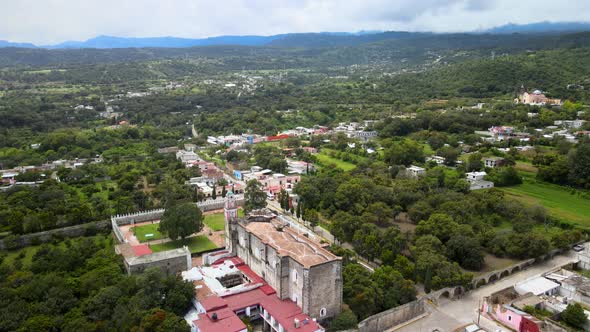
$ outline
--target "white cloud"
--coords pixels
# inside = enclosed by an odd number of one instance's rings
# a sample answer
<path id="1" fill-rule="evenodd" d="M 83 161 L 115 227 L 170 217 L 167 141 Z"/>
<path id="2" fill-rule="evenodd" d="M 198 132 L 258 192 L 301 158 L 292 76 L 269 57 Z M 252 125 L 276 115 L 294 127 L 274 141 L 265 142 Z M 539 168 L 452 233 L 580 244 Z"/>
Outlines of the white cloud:
<path id="1" fill-rule="evenodd" d="M 399 30 L 466 31 L 509 23 L 528 23 L 542 21 L 586 21 L 590 15 L 590 1 L 565 0 L 561 1 L 545 0 L 322 0 L 92 0 L 0 0 L 0 39 L 41 44 L 55 43 L 67 40 L 84 40 L 99 35 L 134 36 L 138 37 L 157 36 L 175 36 L 191 38 L 233 34 L 251 34 L 266 35 L 291 32 L 384 30 Z"/>

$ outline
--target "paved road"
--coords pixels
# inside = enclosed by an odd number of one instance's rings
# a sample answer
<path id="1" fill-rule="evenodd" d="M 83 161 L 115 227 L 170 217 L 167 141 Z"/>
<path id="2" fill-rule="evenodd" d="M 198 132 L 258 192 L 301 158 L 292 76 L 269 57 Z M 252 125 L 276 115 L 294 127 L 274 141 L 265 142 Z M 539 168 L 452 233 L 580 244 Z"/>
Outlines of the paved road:
<path id="1" fill-rule="evenodd" d="M 401 332 L 422 331 L 433 331 L 437 329 L 441 332 L 450 332 L 459 327 L 476 322 L 478 319 L 478 314 L 477 310 L 484 297 L 522 281 L 532 277 L 539 276 L 557 267 L 570 263 L 576 259 L 576 252 L 570 251 L 565 254 L 555 256 L 553 259 L 530 267 L 493 283 L 479 288 L 465 294 L 462 298 L 455 300 L 441 299 L 437 306 L 433 307 L 434 312 L 428 316 L 395 331 Z M 499 331 L 508 331 L 508 329 L 491 320 L 490 320 L 481 315 L 480 320 L 480 326 L 491 332 Z"/>

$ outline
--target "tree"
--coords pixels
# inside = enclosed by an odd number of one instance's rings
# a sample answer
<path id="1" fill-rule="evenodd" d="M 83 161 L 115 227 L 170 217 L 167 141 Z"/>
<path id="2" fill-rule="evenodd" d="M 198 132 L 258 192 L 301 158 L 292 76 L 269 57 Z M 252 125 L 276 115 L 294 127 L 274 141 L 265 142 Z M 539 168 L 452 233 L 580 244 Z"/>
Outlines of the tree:
<path id="1" fill-rule="evenodd" d="M 296 209 L 296 217 L 299 219 L 301 216 L 301 207 L 302 203 L 301 201 L 297 204 Z"/>
<path id="2" fill-rule="evenodd" d="M 453 261 L 457 262 L 464 268 L 472 270 L 479 270 L 482 268 L 484 261 L 483 249 L 476 238 L 459 235 L 455 235 L 446 244 L 448 258 Z"/>
<path id="3" fill-rule="evenodd" d="M 466 170 L 469 172 L 475 171 L 479 171 L 483 166 L 482 159 L 482 155 L 478 152 L 469 155 L 466 165 Z"/>
<path id="4" fill-rule="evenodd" d="M 580 143 L 576 149 L 570 152 L 568 156 L 569 166 L 570 171 L 569 176 L 570 182 L 578 186 L 585 188 L 590 188 L 590 143 Z"/>
<path id="5" fill-rule="evenodd" d="M 189 331 L 190 329 L 185 320 L 178 316 L 173 313 L 160 309 L 156 308 L 149 311 L 142 319 L 138 331 L 153 332 L 165 332 L 169 331 L 176 332 L 182 332 Z"/>
<path id="6" fill-rule="evenodd" d="M 568 305 L 565 310 L 561 313 L 560 318 L 566 323 L 576 328 L 582 329 L 588 320 L 583 308 L 579 303 L 574 303 Z"/>
<path id="7" fill-rule="evenodd" d="M 310 209 L 305 211 L 304 220 L 308 222 L 311 226 L 313 229 L 319 222 L 319 216 L 318 212 L 314 209 Z"/>
<path id="8" fill-rule="evenodd" d="M 262 190 L 261 185 L 256 179 L 251 179 L 247 184 L 245 190 L 244 197 L 245 201 L 244 208 L 245 212 L 247 213 L 253 210 L 260 209 L 266 207 L 267 203 L 266 198 L 266 193 Z"/>
<path id="9" fill-rule="evenodd" d="M 227 193 L 225 184 L 222 188 L 222 192 L 221 194 L 223 198 L 225 198 Z"/>
<path id="10" fill-rule="evenodd" d="M 344 304 L 342 312 L 336 316 L 332 322 L 328 331 L 334 332 L 356 328 L 358 321 L 356 316 L 348 306 Z"/>
<path id="11" fill-rule="evenodd" d="M 183 241 L 187 237 L 202 230 L 203 226 L 203 218 L 201 210 L 193 203 L 185 203 L 178 205 L 174 205 L 166 209 L 159 224 L 159 231 L 167 234 L 170 239 L 175 240 L 180 237 Z"/>
<path id="12" fill-rule="evenodd" d="M 415 141 L 408 139 L 406 139 L 400 142 L 393 142 L 390 147 L 385 150 L 384 155 L 384 160 L 390 164 L 395 165 L 401 165 L 408 166 L 415 162 L 423 162 L 425 158 L 422 146 L 421 146 Z"/>
<path id="13" fill-rule="evenodd" d="M 212 191 L 212 198 L 214 201 L 217 197 L 216 186 L 217 185 L 213 184 Z"/>
<path id="14" fill-rule="evenodd" d="M 459 149 L 448 146 L 444 146 L 439 149 L 438 148 L 437 155 L 442 157 L 445 158 L 445 162 L 444 160 L 445 165 L 453 166 L 456 162 L 460 154 L 460 150 Z"/>
<path id="15" fill-rule="evenodd" d="M 522 180 L 515 168 L 511 167 L 500 167 L 495 169 L 488 175 L 487 179 L 495 183 L 493 184 L 498 187 L 507 186 L 521 184 Z"/>

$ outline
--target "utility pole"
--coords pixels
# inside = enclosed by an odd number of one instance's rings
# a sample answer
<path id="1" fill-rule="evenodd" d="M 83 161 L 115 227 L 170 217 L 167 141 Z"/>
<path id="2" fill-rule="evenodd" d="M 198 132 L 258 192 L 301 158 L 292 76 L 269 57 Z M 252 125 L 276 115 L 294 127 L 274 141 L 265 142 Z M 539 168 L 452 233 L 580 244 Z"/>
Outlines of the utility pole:
<path id="1" fill-rule="evenodd" d="M 481 299 L 479 299 L 478 302 L 478 317 L 477 324 L 479 327 L 480 322 L 481 312 Z"/>

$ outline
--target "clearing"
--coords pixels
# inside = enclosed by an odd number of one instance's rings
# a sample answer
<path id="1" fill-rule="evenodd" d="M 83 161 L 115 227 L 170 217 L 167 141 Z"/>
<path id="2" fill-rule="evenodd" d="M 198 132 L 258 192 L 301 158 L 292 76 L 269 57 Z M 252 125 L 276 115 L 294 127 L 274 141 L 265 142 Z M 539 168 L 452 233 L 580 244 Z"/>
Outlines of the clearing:
<path id="1" fill-rule="evenodd" d="M 356 168 L 356 167 L 357 166 L 352 163 L 344 161 L 340 159 L 329 156 L 323 149 L 322 152 L 319 153 L 315 155 L 320 164 L 324 166 L 334 165 L 338 168 L 344 171 L 350 171 Z"/>

